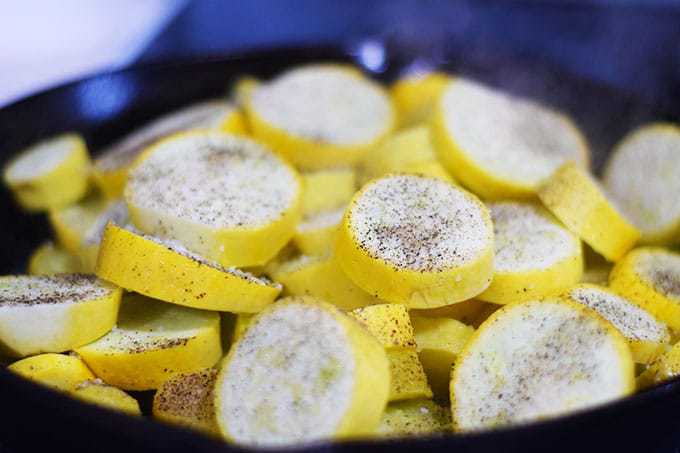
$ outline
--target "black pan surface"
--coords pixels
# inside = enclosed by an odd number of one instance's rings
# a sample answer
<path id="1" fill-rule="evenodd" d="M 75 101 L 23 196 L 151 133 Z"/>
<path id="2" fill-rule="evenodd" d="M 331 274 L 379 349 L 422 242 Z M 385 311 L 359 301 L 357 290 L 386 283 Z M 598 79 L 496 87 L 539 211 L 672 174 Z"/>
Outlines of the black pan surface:
<path id="1" fill-rule="evenodd" d="M 244 74 L 267 78 L 290 66 L 319 61 L 353 61 L 361 66 L 361 57 L 335 48 L 292 48 L 261 51 L 235 56 L 146 65 L 90 77 L 37 94 L 0 110 L 0 165 L 24 147 L 42 138 L 68 130 L 81 131 L 93 153 L 153 117 L 191 102 L 227 94 L 232 81 Z M 288 451 L 389 452 L 433 451 L 470 452 L 596 451 L 680 452 L 680 379 L 601 408 L 541 423 L 484 433 L 409 440 L 314 445 Z M 162 451 L 167 452 L 209 452 L 242 450 L 185 430 L 170 427 L 142 418 L 132 418 L 82 404 L 20 379 L 1 369 L 0 377 L 0 453 L 4 447 L 16 452 L 31 451 L 107 452 L 126 453 Z M 568 112 L 584 131 L 591 145 L 595 170 L 599 170 L 613 144 L 633 127 L 652 120 L 680 120 L 680 111 L 665 111 L 627 94 L 574 77 L 535 61 L 509 61 L 489 55 L 460 58 L 453 55 L 433 64 L 453 72 L 468 75 L 515 93 L 541 100 Z M 4 187 L 0 191 L 0 273 L 22 272 L 31 250 L 51 234 L 44 215 L 28 215 L 19 210 Z M 385 64 L 371 75 L 387 82 L 406 70 L 413 61 L 396 55 L 388 55 Z"/>

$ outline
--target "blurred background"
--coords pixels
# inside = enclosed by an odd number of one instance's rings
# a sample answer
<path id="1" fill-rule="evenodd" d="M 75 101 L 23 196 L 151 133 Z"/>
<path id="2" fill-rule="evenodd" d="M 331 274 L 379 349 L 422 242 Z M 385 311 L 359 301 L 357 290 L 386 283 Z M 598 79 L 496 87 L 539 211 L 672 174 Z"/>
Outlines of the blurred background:
<path id="1" fill-rule="evenodd" d="M 491 54 L 507 61 L 537 62 L 633 93 L 653 103 L 671 106 L 680 105 L 680 3 L 669 0 L 556 0 L 552 1 L 464 0 L 342 0 L 251 0 L 247 1 L 193 0 L 0 0 L 3 12 L 0 16 L 0 105 L 47 87 L 97 71 L 113 69 L 141 62 L 214 56 L 272 46 L 311 45 L 340 45 L 354 52 L 368 68 L 377 71 L 388 70 L 389 59 L 407 60 L 414 68 L 431 65 L 443 59 L 475 60 Z"/>

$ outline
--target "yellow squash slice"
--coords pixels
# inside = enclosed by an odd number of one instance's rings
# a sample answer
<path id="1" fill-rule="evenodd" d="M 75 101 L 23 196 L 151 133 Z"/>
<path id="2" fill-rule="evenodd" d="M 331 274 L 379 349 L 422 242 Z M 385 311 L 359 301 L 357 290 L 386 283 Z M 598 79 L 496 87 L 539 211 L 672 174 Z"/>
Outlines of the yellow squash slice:
<path id="1" fill-rule="evenodd" d="M 334 210 L 321 212 L 315 215 L 306 218 L 297 226 L 293 242 L 302 253 L 306 255 L 321 256 L 332 253 L 337 235 L 346 207 L 345 206 Z"/>
<path id="2" fill-rule="evenodd" d="M 652 386 L 680 376 L 680 343 L 676 343 L 673 347 L 671 347 L 660 356 L 639 376 L 637 381 L 640 388 L 647 388 Z"/>
<path id="3" fill-rule="evenodd" d="M 255 266 L 265 264 L 291 239 L 300 216 L 301 183 L 297 172 L 269 150 L 248 139 L 223 133 L 204 131 L 195 131 L 175 135 L 156 144 L 141 155 L 130 172 L 125 196 L 133 223 L 143 232 L 164 238 L 177 240 L 190 250 L 224 266 Z"/>
<path id="4" fill-rule="evenodd" d="M 255 315 L 249 314 L 237 314 L 236 317 L 233 329 L 232 338 L 232 342 L 234 342 L 242 336 L 249 326 L 254 316 Z"/>
<path id="5" fill-rule="evenodd" d="M 36 211 L 62 207 L 75 202 L 85 195 L 88 188 L 88 182 L 90 167 L 90 161 L 85 141 L 77 134 L 65 134 L 41 142 L 23 151 L 6 166 L 3 173 L 4 182 L 12 191 L 19 204 L 24 208 L 31 211 Z"/>
<path id="6" fill-rule="evenodd" d="M 385 347 L 390 366 L 391 382 L 389 401 L 395 401 L 418 398 L 432 398 L 432 392 L 428 384 L 424 369 L 418 357 L 413 329 L 406 306 L 399 304 L 379 304 L 353 310 L 348 314 L 355 319 Z"/>
<path id="7" fill-rule="evenodd" d="M 442 164 L 449 170 L 457 181 L 484 199 L 525 198 L 533 197 L 542 181 L 549 176 L 562 164 L 568 161 L 575 161 L 585 168 L 589 164 L 589 151 L 583 136 L 569 118 L 542 105 L 501 92 L 468 79 L 456 78 L 446 88 L 440 98 L 436 113 L 432 121 L 432 139 Z"/>
<path id="8" fill-rule="evenodd" d="M 28 269 L 28 273 L 32 275 L 48 275 L 70 273 L 77 273 L 80 269 L 80 261 L 75 257 L 59 246 L 48 241 L 36 248 L 29 258 Z"/>
<path id="9" fill-rule="evenodd" d="M 392 175 L 371 181 L 354 198 L 347 211 L 339 234 L 336 251 L 341 266 L 348 277 L 367 292 L 389 302 L 406 304 L 409 308 L 434 308 L 463 301 L 479 294 L 489 286 L 493 272 L 493 229 L 488 210 L 475 196 L 449 183 L 436 179 L 413 175 Z"/>
<path id="10" fill-rule="evenodd" d="M 665 322 L 672 330 L 680 331 L 680 254 L 660 248 L 648 247 L 634 249 L 615 265 L 610 275 L 610 287 L 647 310 L 659 320 Z"/>
<path id="11" fill-rule="evenodd" d="M 610 261 L 616 261 L 635 245 L 640 236 L 640 232 L 633 226 L 627 220 L 607 197 L 595 179 L 584 170 L 572 163 L 567 163 L 556 170 L 539 189 L 538 196 L 545 206 L 571 231 L 582 239 L 596 251 Z"/>
<path id="12" fill-rule="evenodd" d="M 346 276 L 335 255 L 323 256 L 310 256 L 302 255 L 287 261 L 273 269 L 270 274 L 274 280 L 283 285 L 285 294 L 298 296 L 309 295 L 331 303 L 343 310 L 351 310 L 373 304 L 382 303 L 382 301 L 361 289 Z"/>
<path id="13" fill-rule="evenodd" d="M 426 374 L 429 383 L 435 396 L 442 401 L 449 397 L 449 385 L 452 366 L 463 348 L 474 332 L 473 328 L 454 319 L 446 318 L 429 318 L 411 314 L 411 320 L 417 345 L 418 356 Z"/>
<path id="14" fill-rule="evenodd" d="M 409 314 L 405 306 L 400 304 L 378 304 L 352 310 L 349 314 L 368 330 L 385 348 L 392 348 L 415 349 L 416 345 L 414 333 Z"/>
<path id="15" fill-rule="evenodd" d="M 214 388 L 218 370 L 211 368 L 206 368 L 192 373 L 180 374 L 172 377 L 163 383 L 155 393 L 152 410 L 154 417 L 165 422 L 199 430 L 211 434 L 217 434 L 218 430 L 215 418 L 214 399 Z"/>
<path id="16" fill-rule="evenodd" d="M 156 389 L 174 374 L 190 372 L 215 365 L 222 356 L 220 336 L 220 319 L 217 313 L 197 310 L 164 303 L 130 293 L 122 302 L 117 326 L 110 332 L 96 341 L 76 350 L 95 375 L 108 384 L 127 390 L 147 390 Z"/>
<path id="17" fill-rule="evenodd" d="M 454 428 L 460 431 L 478 430 L 523 423 L 550 418 L 581 409 L 599 405 L 630 394 L 635 390 L 634 365 L 627 341 L 612 325 L 592 310 L 567 299 L 554 298 L 541 301 L 530 301 L 506 305 L 484 322 L 466 345 L 456 362 L 450 388 Z"/>
<path id="18" fill-rule="evenodd" d="M 361 166 L 360 177 L 361 183 L 392 173 L 419 173 L 440 178 L 454 182 L 438 161 L 430 139 L 430 130 L 425 126 L 420 126 L 401 131 L 389 137 L 363 160 Z"/>
<path id="19" fill-rule="evenodd" d="M 591 284 L 584 284 L 573 287 L 567 294 L 570 299 L 589 307 L 596 311 L 604 318 L 611 322 L 623 335 L 628 340 L 635 362 L 642 364 L 648 364 L 664 351 L 666 346 L 670 341 L 670 334 L 666 325 L 658 320 L 651 314 L 626 298 L 607 288 Z"/>
<path id="20" fill-rule="evenodd" d="M 145 149 L 161 139 L 175 133 L 196 128 L 220 130 L 227 132 L 241 134 L 245 131 L 244 119 L 235 106 L 221 100 L 212 100 L 191 105 L 162 116 L 142 126 L 106 148 L 101 152 L 95 161 L 93 172 L 93 177 L 96 184 L 107 197 L 115 199 L 122 196 L 127 178 L 127 174 L 134 161 Z"/>
<path id="21" fill-rule="evenodd" d="M 641 243 L 662 245 L 680 242 L 680 177 L 680 127 L 673 124 L 658 123 L 645 126 L 625 137 L 612 153 L 604 174 L 604 183 L 609 192 L 619 201 L 621 207 L 634 224 L 641 232 Z"/>
<path id="22" fill-rule="evenodd" d="M 440 179 L 450 183 L 455 184 L 455 181 L 451 175 L 446 170 L 440 162 L 436 161 L 425 161 L 427 162 L 414 163 L 405 166 L 402 172 L 409 174 L 415 174 Z"/>
<path id="23" fill-rule="evenodd" d="M 82 360 L 76 356 L 52 353 L 46 353 L 37 355 L 22 359 L 13 363 L 7 367 L 7 369 L 27 379 L 63 392 L 72 392 L 84 381 L 96 378 Z"/>
<path id="24" fill-rule="evenodd" d="M 399 127 L 407 127 L 427 122 L 435 112 L 437 103 L 442 93 L 449 83 L 450 79 L 448 75 L 440 72 L 422 72 L 407 76 L 396 81 L 390 88 L 390 93 L 397 113 L 398 123 Z"/>
<path id="25" fill-rule="evenodd" d="M 363 76 L 354 68 L 335 65 L 309 65 L 287 71 L 268 83 L 263 83 L 256 87 L 248 97 L 245 110 L 253 136 L 284 156 L 300 169 L 312 170 L 355 164 L 362 159 L 393 130 L 395 123 L 395 114 L 389 97 L 383 88 Z"/>
<path id="26" fill-rule="evenodd" d="M 484 312 L 489 303 L 476 299 L 469 299 L 469 300 L 454 304 L 432 309 L 419 309 L 411 310 L 410 313 L 415 316 L 431 318 L 449 318 L 457 320 L 468 325 L 472 325 Z"/>
<path id="27" fill-rule="evenodd" d="M 70 395 L 75 398 L 90 404 L 132 415 L 141 415 L 141 411 L 137 400 L 122 390 L 106 384 L 98 378 L 81 382 L 77 387 Z"/>
<path id="28" fill-rule="evenodd" d="M 174 241 L 163 240 L 109 224 L 104 233 L 96 269 L 97 275 L 124 288 L 157 299 L 194 308 L 222 311 L 256 313 L 275 300 L 281 290 L 281 286 L 234 268 L 225 268 L 188 251 Z"/>
<path id="29" fill-rule="evenodd" d="M 444 407 L 433 401 L 425 399 L 417 399 L 406 401 L 390 403 L 387 407 L 383 415 L 379 426 L 376 432 L 379 436 L 393 437 L 416 436 L 420 436 L 445 433 L 451 431 L 451 413 L 449 407 Z"/>
<path id="30" fill-rule="evenodd" d="M 390 389 L 388 402 L 422 398 L 432 398 L 433 394 L 428 382 L 423 365 L 420 361 L 417 351 L 413 349 L 390 348 L 385 350 L 390 366 Z"/>
<path id="31" fill-rule="evenodd" d="M 346 205 L 351 199 L 357 189 L 356 184 L 356 174 L 354 169 L 347 167 L 341 167 L 302 173 L 303 192 L 301 201 L 303 216 L 307 217 L 315 215 L 321 212 L 325 212 L 333 210 Z"/>
<path id="32" fill-rule="evenodd" d="M 541 298 L 562 293 L 581 280 L 583 269 L 582 247 L 579 238 L 557 223 L 546 210 L 535 204 L 523 202 L 497 202 L 489 205 L 494 228 L 495 247 L 494 276 L 488 289 L 476 297 L 481 300 L 501 304 Z"/>
<path id="33" fill-rule="evenodd" d="M 115 326 L 121 295 L 121 289 L 89 275 L 77 274 L 62 274 L 53 276 L 0 276 L 0 350 L 13 357 L 20 357 L 47 352 L 64 352 L 91 342 L 110 331 Z"/>
<path id="34" fill-rule="evenodd" d="M 125 203 L 120 200 L 106 200 L 98 194 L 93 194 L 78 203 L 60 209 L 50 210 L 49 219 L 58 242 L 66 251 L 78 259 L 81 271 L 88 272 L 93 272 L 96 263 L 99 247 L 104 229 L 109 222 L 123 225 L 128 222 L 128 212 Z"/>
<path id="35" fill-rule="evenodd" d="M 215 413 L 221 433 L 228 439 L 238 444 L 273 447 L 336 438 L 351 438 L 368 435 L 376 430 L 387 402 L 390 382 L 388 361 L 384 349 L 377 340 L 350 318 L 331 305 L 312 298 L 291 298 L 276 303 L 257 315 L 241 338 L 236 342 L 221 366 L 215 389 Z"/>

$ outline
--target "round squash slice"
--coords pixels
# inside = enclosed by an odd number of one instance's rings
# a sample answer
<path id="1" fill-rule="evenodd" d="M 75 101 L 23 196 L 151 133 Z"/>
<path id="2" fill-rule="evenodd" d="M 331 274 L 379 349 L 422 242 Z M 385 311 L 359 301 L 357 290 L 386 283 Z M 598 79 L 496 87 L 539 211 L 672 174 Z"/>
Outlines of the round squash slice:
<path id="1" fill-rule="evenodd" d="M 406 304 L 409 308 L 433 308 L 463 301 L 479 294 L 489 286 L 493 271 L 493 229 L 488 210 L 475 196 L 445 181 L 416 175 L 390 175 L 370 182 L 355 196 L 346 212 L 337 243 L 336 253 L 340 264 L 347 276 L 367 292 L 389 302 Z"/>
<path id="2" fill-rule="evenodd" d="M 610 261 L 616 261 L 632 248 L 640 237 L 640 233 L 622 214 L 616 205 L 608 198 L 595 178 L 573 163 L 567 163 L 556 170 L 554 174 L 547 179 L 538 191 L 538 196 L 545 206 L 570 230 L 605 258 Z"/>
<path id="3" fill-rule="evenodd" d="M 207 368 L 192 373 L 180 374 L 172 377 L 163 383 L 155 394 L 153 401 L 153 416 L 159 420 L 213 434 L 218 432 L 215 418 L 214 401 L 214 387 L 218 371 L 213 368 Z"/>
<path id="4" fill-rule="evenodd" d="M 47 353 L 37 355 L 22 359 L 13 363 L 7 367 L 8 370 L 34 382 L 44 385 L 63 392 L 71 392 L 75 390 L 79 384 L 87 380 L 96 378 L 82 360 L 78 356 L 52 353 Z"/>
<path id="5" fill-rule="evenodd" d="M 93 179 L 102 192 L 109 198 L 118 198 L 122 196 L 126 181 L 128 171 L 134 161 L 145 149 L 161 139 L 172 134 L 190 129 L 199 128 L 221 130 L 232 133 L 243 133 L 245 128 L 244 121 L 238 110 L 232 105 L 220 100 L 214 100 L 197 103 L 162 116 L 142 126 L 106 148 L 99 155 L 95 161 L 93 169 Z"/>
<path id="6" fill-rule="evenodd" d="M 0 276 L 0 350 L 11 356 L 20 357 L 47 352 L 64 352 L 83 345 L 95 340 L 111 330 L 115 324 L 121 296 L 121 289 L 89 275 L 79 274 L 60 274 L 52 276 Z"/>
<path id="7" fill-rule="evenodd" d="M 300 216 L 301 183 L 297 172 L 273 153 L 253 141 L 223 133 L 204 131 L 193 131 L 172 136 L 155 145 L 142 155 L 130 172 L 125 196 L 133 223 L 143 232 L 164 238 L 178 240 L 189 250 L 224 266 L 253 266 L 265 264 L 291 239 Z"/>
<path id="8" fill-rule="evenodd" d="M 420 436 L 445 433 L 451 431 L 451 415 L 449 407 L 444 407 L 433 401 L 424 399 L 418 399 L 406 401 L 390 403 L 386 409 L 381 420 L 377 433 L 380 436 L 392 437 L 415 436 Z"/>
<path id="9" fill-rule="evenodd" d="M 117 326 L 101 338 L 76 350 L 94 374 L 108 384 L 126 390 L 149 390 L 156 389 L 169 378 L 176 374 L 191 372 L 215 365 L 222 356 L 220 332 L 220 318 L 218 313 L 198 310 L 165 303 L 130 293 L 123 299 Z"/>
<path id="10" fill-rule="evenodd" d="M 253 446 L 272 447 L 336 438 L 352 438 L 372 433 L 377 427 L 387 402 L 390 382 L 388 363 L 383 346 L 353 320 L 331 305 L 312 298 L 291 298 L 272 305 L 254 318 L 249 327 L 237 341 L 222 364 L 215 388 L 215 411 L 218 425 L 224 437 L 237 443 Z"/>
<path id="11" fill-rule="evenodd" d="M 660 248 L 644 247 L 633 250 L 615 265 L 610 274 L 609 279 L 611 288 L 647 310 L 674 330 L 680 330 L 680 254 Z"/>
<path id="12" fill-rule="evenodd" d="M 81 266 L 79 260 L 62 248 L 48 241 L 36 248 L 30 256 L 28 266 L 28 273 L 32 275 L 48 275 L 68 273 L 75 273 L 79 271 Z"/>
<path id="13" fill-rule="evenodd" d="M 124 288 L 157 299 L 194 308 L 221 311 L 252 313 L 258 312 L 277 298 L 282 286 L 234 268 L 225 268 L 188 251 L 175 241 L 163 240 L 111 224 L 106 228 L 103 238 L 96 268 L 97 275 Z"/>
<path id="14" fill-rule="evenodd" d="M 85 195 L 88 188 L 90 161 L 85 143 L 79 135 L 73 134 L 65 134 L 41 142 L 23 151 L 5 167 L 3 177 L 6 184 L 12 191 L 19 204 L 24 208 L 31 211 L 36 211 L 65 206 L 76 201 Z"/>
<path id="15" fill-rule="evenodd" d="M 383 88 L 363 76 L 354 68 L 336 65 L 311 65 L 293 69 L 280 75 L 270 82 L 260 84 L 248 96 L 245 109 L 254 137 L 289 159 L 298 168 L 311 170 L 358 163 L 375 146 L 393 130 L 395 123 L 395 114 L 388 96 Z"/>
<path id="16" fill-rule="evenodd" d="M 533 197 L 542 181 L 549 176 L 562 164 L 568 161 L 575 161 L 586 168 L 589 160 L 589 152 L 583 136 L 566 116 L 536 103 L 507 94 L 468 79 L 457 78 L 448 85 L 439 99 L 438 110 L 432 121 L 432 137 L 435 148 L 443 164 L 459 182 L 484 199 L 521 198 Z"/>
<path id="17" fill-rule="evenodd" d="M 630 394 L 635 390 L 634 365 L 626 339 L 609 323 L 592 310 L 567 299 L 555 298 L 541 301 L 521 302 L 504 306 L 483 323 L 460 354 L 455 366 L 450 387 L 454 428 L 460 431 L 477 430 L 524 423 L 554 417 L 577 410 L 595 406 Z"/>
<path id="18" fill-rule="evenodd" d="M 659 123 L 642 127 L 623 139 L 611 155 L 604 174 L 604 183 L 609 192 L 619 201 L 621 207 L 637 228 L 641 231 L 643 243 L 661 245 L 678 242 L 680 238 L 680 180 L 680 127 L 670 124 Z"/>
<path id="19" fill-rule="evenodd" d="M 603 317 L 612 323 L 624 336 L 628 340 L 634 359 L 636 363 L 647 364 L 654 360 L 658 355 L 664 352 L 666 346 L 670 341 L 670 334 L 666 324 L 659 321 L 651 314 L 626 298 L 607 288 L 591 284 L 582 284 L 574 287 L 567 294 L 570 299 L 589 307 L 596 311 Z"/>
<path id="20" fill-rule="evenodd" d="M 84 402 L 130 415 L 141 415 L 141 411 L 137 400 L 122 390 L 104 383 L 99 379 L 94 379 L 81 382 L 74 391 L 70 393 L 71 396 Z"/>
<path id="21" fill-rule="evenodd" d="M 495 247 L 494 276 L 488 289 L 476 297 L 481 300 L 501 304 L 534 299 L 560 294 L 579 281 L 583 271 L 582 247 L 579 238 L 557 223 L 547 211 L 538 205 L 522 202 L 498 202 L 489 205 L 494 228 Z"/>
<path id="22" fill-rule="evenodd" d="M 448 75 L 440 72 L 422 72 L 411 74 L 398 80 L 390 87 L 390 91 L 397 113 L 399 127 L 407 127 L 427 122 L 436 110 L 437 101 L 446 87 L 448 86 L 450 79 Z"/>

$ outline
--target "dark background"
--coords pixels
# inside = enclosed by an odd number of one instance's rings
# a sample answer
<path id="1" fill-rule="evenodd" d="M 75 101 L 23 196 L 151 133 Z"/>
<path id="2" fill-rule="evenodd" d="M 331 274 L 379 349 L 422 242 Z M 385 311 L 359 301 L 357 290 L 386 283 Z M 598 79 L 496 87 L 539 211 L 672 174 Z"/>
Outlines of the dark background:
<path id="1" fill-rule="evenodd" d="M 142 56 L 141 61 L 223 54 L 248 49 L 284 45 L 339 44 L 355 48 L 370 39 L 386 43 L 389 54 L 412 60 L 438 61 L 453 58 L 472 60 L 490 54 L 526 61 L 538 61 L 552 65 L 571 73 L 635 93 L 656 104 L 672 106 L 680 104 L 680 3 L 676 1 L 648 0 L 517 1 L 505 0 L 344 0 L 340 1 L 298 0 L 285 1 L 267 0 L 225 1 L 215 0 L 193 0 L 152 43 Z"/>

